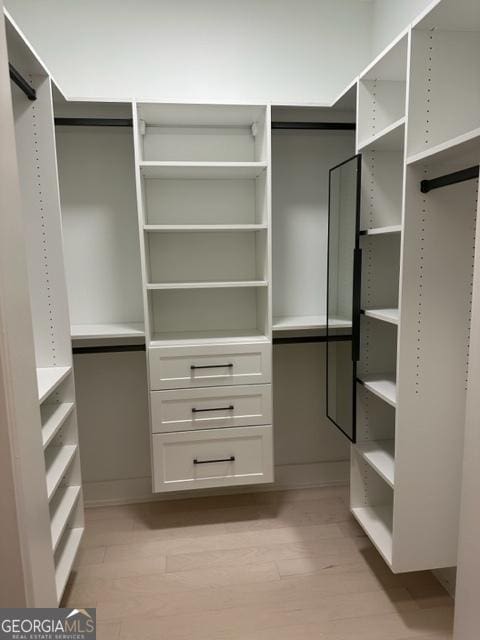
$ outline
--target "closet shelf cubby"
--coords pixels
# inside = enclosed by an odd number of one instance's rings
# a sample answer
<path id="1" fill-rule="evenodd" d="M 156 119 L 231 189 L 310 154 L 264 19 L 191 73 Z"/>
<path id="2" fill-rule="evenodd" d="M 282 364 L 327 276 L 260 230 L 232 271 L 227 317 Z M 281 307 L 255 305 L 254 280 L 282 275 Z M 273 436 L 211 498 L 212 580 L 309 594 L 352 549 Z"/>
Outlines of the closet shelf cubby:
<path id="1" fill-rule="evenodd" d="M 394 440 L 372 440 L 370 441 L 360 442 L 356 444 L 356 449 L 366 462 L 388 483 L 390 487 L 394 488 Z"/>
<path id="2" fill-rule="evenodd" d="M 377 549 L 389 566 L 392 564 L 392 549 L 393 507 L 389 505 L 378 505 L 372 506 L 353 507 L 351 510 L 353 515 L 368 535 Z"/>
<path id="3" fill-rule="evenodd" d="M 69 468 L 77 451 L 78 445 L 65 445 L 57 447 L 50 447 L 46 450 L 45 454 L 47 490 L 48 499 L 51 500 L 59 486 L 65 474 Z"/>
<path id="4" fill-rule="evenodd" d="M 391 373 L 368 373 L 370 374 L 365 374 L 358 378 L 358 382 L 364 385 L 367 390 L 376 395 L 389 404 L 394 407 L 396 406 L 396 381 L 395 374 Z"/>
<path id="5" fill-rule="evenodd" d="M 37 368 L 37 379 L 39 402 L 43 403 L 56 388 L 65 380 L 72 370 L 72 366 L 62 367 L 43 367 Z"/>
<path id="6" fill-rule="evenodd" d="M 385 235 L 401 233 L 402 231 L 402 225 L 391 225 L 389 226 L 385 226 L 368 229 L 364 229 L 360 231 L 360 235 L 366 235 L 370 236 L 377 235 Z"/>
<path id="7" fill-rule="evenodd" d="M 405 123 L 405 116 L 396 121 L 370 137 L 359 144 L 358 148 L 360 152 L 364 152 L 372 150 L 379 151 L 397 151 L 402 149 L 404 143 Z"/>
<path id="8" fill-rule="evenodd" d="M 267 167 L 267 162 L 174 162 L 152 161 L 143 161 L 139 163 L 141 175 L 147 179 L 252 179 L 258 177 Z"/>
<path id="9" fill-rule="evenodd" d="M 387 308 L 385 309 L 367 309 L 363 311 L 364 315 L 378 320 L 386 322 L 391 324 L 398 325 L 399 319 L 399 308 Z"/>
<path id="10" fill-rule="evenodd" d="M 52 546 L 54 552 L 56 550 L 79 498 L 81 486 L 70 486 L 63 488 L 59 488 L 50 506 L 51 518 L 51 526 Z"/>
<path id="11" fill-rule="evenodd" d="M 79 324 L 71 325 L 71 334 L 72 340 L 107 339 L 134 338 L 141 338 L 145 336 L 144 326 L 142 322 L 117 322 L 113 323 L 87 324 Z"/>
<path id="12" fill-rule="evenodd" d="M 42 424 L 42 441 L 44 449 L 47 447 L 65 423 L 71 414 L 75 406 L 73 402 L 61 402 L 63 403 L 51 404 L 44 403 L 41 408 Z"/>

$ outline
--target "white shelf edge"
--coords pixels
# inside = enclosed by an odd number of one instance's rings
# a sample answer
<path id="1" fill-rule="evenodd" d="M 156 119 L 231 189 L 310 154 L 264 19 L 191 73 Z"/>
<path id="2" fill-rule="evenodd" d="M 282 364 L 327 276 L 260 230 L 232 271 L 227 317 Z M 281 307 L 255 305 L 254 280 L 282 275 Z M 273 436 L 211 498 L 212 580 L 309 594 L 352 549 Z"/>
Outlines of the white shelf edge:
<path id="1" fill-rule="evenodd" d="M 253 224 L 204 224 L 196 225 L 186 224 L 180 225 L 152 224 L 144 225 L 144 231 L 148 233 L 189 232 L 227 232 L 258 231 L 265 230 L 269 227 L 265 224 Z"/>
<path id="2" fill-rule="evenodd" d="M 396 408 L 396 384 L 395 375 L 390 373 L 379 373 L 377 374 L 369 374 L 361 376 L 359 375 L 357 379 L 361 383 L 372 393 L 380 398 L 392 406 Z"/>
<path id="3" fill-rule="evenodd" d="M 139 162 L 140 168 L 221 168 L 248 168 L 252 167 L 261 168 L 266 168 L 268 165 L 267 161 L 247 161 L 233 162 L 197 161 L 148 161 L 144 160 Z"/>
<path id="4" fill-rule="evenodd" d="M 423 151 L 407 156 L 406 162 L 409 166 L 424 161 L 431 161 L 439 159 L 435 156 L 440 156 L 447 153 L 449 151 L 461 150 L 462 145 L 470 143 L 478 143 L 480 150 L 480 128 L 476 128 L 466 133 L 438 144 Z"/>
<path id="5" fill-rule="evenodd" d="M 52 458 L 51 464 L 47 464 L 46 480 L 47 484 L 47 492 L 48 500 L 50 501 L 58 488 L 63 477 L 72 463 L 78 447 L 72 444 L 47 449 L 46 453 L 46 457 Z"/>
<path id="6" fill-rule="evenodd" d="M 366 506 L 362 507 L 352 507 L 351 512 L 364 530 L 387 564 L 392 567 L 392 520 L 393 510 L 391 506 L 377 506 L 373 507 Z"/>
<path id="7" fill-rule="evenodd" d="M 69 519 L 75 508 L 80 494 L 81 488 L 80 484 L 57 491 L 58 503 L 54 514 L 51 520 L 52 549 L 55 552 L 64 533 Z M 58 498 L 58 496 L 61 490 L 61 494 Z"/>
<path id="8" fill-rule="evenodd" d="M 72 366 L 66 367 L 43 367 L 37 368 L 37 374 L 38 396 L 40 404 L 61 384 L 72 371 Z"/>
<path id="9" fill-rule="evenodd" d="M 310 316 L 275 316 L 273 319 L 272 331 L 294 331 L 303 330 L 326 329 L 327 326 L 326 315 Z M 330 319 L 329 327 L 334 329 L 351 328 L 352 323 L 349 319 L 335 318 Z"/>
<path id="10" fill-rule="evenodd" d="M 360 235 L 363 236 L 381 235 L 398 233 L 402 233 L 402 225 L 389 225 L 391 226 L 379 227 L 371 229 L 365 229 L 360 231 Z"/>
<path id="11" fill-rule="evenodd" d="M 364 309 L 363 314 L 367 317 L 373 318 L 390 324 L 397 325 L 399 324 L 399 309 Z"/>
<path id="12" fill-rule="evenodd" d="M 67 403 L 51 404 L 43 404 L 42 411 L 42 438 L 43 448 L 46 449 L 46 448 L 57 434 L 73 411 L 75 404 L 72 402 L 65 402 Z"/>
<path id="13" fill-rule="evenodd" d="M 371 440 L 373 441 L 358 442 L 354 445 L 362 457 L 378 474 L 391 488 L 394 488 L 394 471 L 395 467 L 394 452 L 394 440 Z"/>
<path id="14" fill-rule="evenodd" d="M 106 339 L 129 338 L 141 338 L 145 336 L 145 332 L 143 323 L 131 322 L 121 322 L 117 323 L 80 324 L 71 325 L 71 334 L 72 340 Z"/>
<path id="15" fill-rule="evenodd" d="M 268 281 L 264 280 L 253 280 L 251 281 L 235 281 L 203 282 L 190 282 L 168 283 L 150 283 L 146 285 L 146 290 L 169 290 L 192 289 L 202 289 L 225 288 L 243 288 L 266 287 L 268 286 Z"/>
<path id="16" fill-rule="evenodd" d="M 60 604 L 60 602 L 62 597 L 78 551 L 84 531 L 84 527 L 80 527 L 76 528 L 68 529 L 68 537 L 62 547 L 61 552 L 57 560 L 55 574 L 57 597 Z"/>
<path id="17" fill-rule="evenodd" d="M 233 179 L 238 176 L 240 178 L 256 178 L 267 169 L 268 165 L 267 161 L 255 162 L 187 162 L 143 161 L 138 164 L 142 177 L 149 178 L 169 179 L 178 178 L 214 178 L 218 175 L 220 179 L 225 176 Z"/>
<path id="18" fill-rule="evenodd" d="M 182 332 L 164 333 L 154 333 L 149 344 L 150 347 L 179 345 L 204 345 L 235 344 L 249 344 L 254 343 L 267 344 L 271 342 L 269 337 L 259 332 L 244 333 L 224 332 L 219 331 L 215 336 L 215 332 L 205 332 L 204 336 L 201 331 L 196 333 L 186 332 L 182 335 Z"/>
<path id="19" fill-rule="evenodd" d="M 358 151 L 365 151 L 369 147 L 377 143 L 384 138 L 395 133 L 399 129 L 404 127 L 406 119 L 404 115 L 403 117 L 399 119 L 376 134 L 361 143 L 359 141 L 358 147 Z"/>

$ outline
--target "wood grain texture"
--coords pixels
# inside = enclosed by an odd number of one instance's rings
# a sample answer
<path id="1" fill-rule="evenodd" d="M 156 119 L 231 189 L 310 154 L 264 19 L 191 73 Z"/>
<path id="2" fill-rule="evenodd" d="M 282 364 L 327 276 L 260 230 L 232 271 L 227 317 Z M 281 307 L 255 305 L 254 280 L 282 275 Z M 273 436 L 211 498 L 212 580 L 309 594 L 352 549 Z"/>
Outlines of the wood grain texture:
<path id="1" fill-rule="evenodd" d="M 446 640 L 451 638 L 453 601 L 430 572 L 393 575 L 348 513 L 345 488 L 336 488 L 244 494 L 172 501 L 88 510 L 86 539 L 64 600 L 64 606 L 96 606 L 100 638 L 107 640 L 157 640 L 164 637 L 172 640 L 230 640 Z"/>

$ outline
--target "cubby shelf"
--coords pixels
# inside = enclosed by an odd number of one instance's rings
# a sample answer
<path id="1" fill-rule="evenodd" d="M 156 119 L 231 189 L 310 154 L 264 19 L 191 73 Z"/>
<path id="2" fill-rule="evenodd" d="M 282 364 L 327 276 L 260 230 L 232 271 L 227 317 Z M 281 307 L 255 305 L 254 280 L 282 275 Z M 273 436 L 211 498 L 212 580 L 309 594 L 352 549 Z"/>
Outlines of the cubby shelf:
<path id="1" fill-rule="evenodd" d="M 358 145 L 358 150 L 364 152 L 368 150 L 387 151 L 397 151 L 401 149 L 404 143 L 404 135 L 405 117 L 403 117 L 398 120 Z"/>
<path id="2" fill-rule="evenodd" d="M 394 407 L 396 406 L 396 381 L 394 373 L 378 373 L 376 374 L 365 374 L 358 377 L 358 381 L 362 384 L 372 393 L 376 395 L 389 404 Z"/>
<path id="3" fill-rule="evenodd" d="M 232 179 L 236 178 L 241 179 L 253 179 L 259 176 L 267 167 L 267 162 L 174 162 L 152 161 L 143 161 L 139 163 L 141 175 L 146 178 L 169 179 Z"/>
<path id="4" fill-rule="evenodd" d="M 169 225 L 163 224 L 157 225 L 151 224 L 153 225 L 144 225 L 144 231 L 149 233 L 186 232 L 232 232 L 259 231 L 267 229 L 267 224 L 191 224 Z"/>
<path id="5" fill-rule="evenodd" d="M 230 281 L 208 282 L 188 282 L 148 283 L 146 286 L 147 290 L 168 290 L 191 289 L 207 289 L 242 288 L 268 287 L 268 282 L 264 280 L 252 280 L 250 281 Z"/>
<path id="6" fill-rule="evenodd" d="M 42 403 L 66 378 L 70 374 L 72 369 L 69 365 L 68 367 L 49 367 L 37 368 L 37 379 L 39 402 Z"/>
<path id="7" fill-rule="evenodd" d="M 384 235 L 400 233 L 402 232 L 402 225 L 391 225 L 389 226 L 380 227 L 369 229 L 365 229 L 360 231 L 360 235 L 366 235 L 370 236 L 375 235 Z"/>
<path id="8" fill-rule="evenodd" d="M 46 448 L 57 434 L 68 418 L 71 414 L 75 405 L 73 402 L 64 402 L 66 403 L 52 404 L 44 404 L 41 409 L 42 419 L 42 440 L 44 449 Z"/>
<path id="9" fill-rule="evenodd" d="M 64 591 L 79 548 L 84 531 L 84 527 L 76 527 L 68 530 L 65 534 L 65 540 L 61 548 L 57 552 L 55 577 L 58 601 L 60 602 Z"/>
<path id="10" fill-rule="evenodd" d="M 81 486 L 71 486 L 65 488 L 59 489 L 56 494 L 55 499 L 54 511 L 51 517 L 51 524 L 52 546 L 53 550 L 55 551 L 67 526 L 70 517 L 77 503 L 81 490 Z"/>
<path id="11" fill-rule="evenodd" d="M 278 316 L 273 318 L 273 331 L 286 331 L 299 330 L 322 329 L 326 329 L 327 325 L 326 315 L 313 315 L 309 316 Z M 330 318 L 328 327 L 338 329 L 347 328 L 351 328 L 352 324 L 351 320 L 339 318 Z"/>
<path id="12" fill-rule="evenodd" d="M 412 165 L 426 161 L 448 161 L 450 158 L 458 156 L 459 153 L 465 154 L 474 151 L 480 151 L 480 128 L 476 128 L 466 133 L 438 144 L 418 153 L 408 156 L 406 161 L 408 165 Z"/>
<path id="13" fill-rule="evenodd" d="M 399 319 L 399 309 L 393 308 L 389 308 L 385 309 L 372 309 L 364 310 L 363 312 L 365 316 L 369 317 L 386 322 L 392 324 L 398 325 Z"/>
<path id="14" fill-rule="evenodd" d="M 258 342 L 259 343 L 269 343 L 269 338 L 256 329 L 248 329 L 242 330 L 237 330 L 186 331 L 182 332 L 160 332 L 154 333 L 150 342 L 150 346 L 183 345 L 192 345 L 203 344 L 201 345 L 224 343 L 235 343 L 233 344 Z"/>
<path id="15" fill-rule="evenodd" d="M 51 500 L 64 476 L 73 460 L 77 450 L 77 445 L 64 445 L 59 447 L 51 447 L 47 449 L 45 453 L 46 467 L 46 473 L 47 491 L 48 499 Z"/>
<path id="16" fill-rule="evenodd" d="M 362 527 L 368 535 L 377 549 L 389 566 L 392 564 L 392 534 L 393 512 L 392 506 L 370 506 L 356 507 L 352 508 L 352 513 Z"/>
<path id="17" fill-rule="evenodd" d="M 132 338 L 136 337 L 141 338 L 145 336 L 144 326 L 143 323 L 133 322 L 120 322 L 116 323 L 84 324 L 71 325 L 71 336 L 73 340 L 104 339 L 127 338 Z"/>
<path id="18" fill-rule="evenodd" d="M 375 471 L 393 488 L 394 484 L 394 440 L 380 440 L 376 441 L 372 440 L 358 443 L 355 445 L 360 454 Z"/>

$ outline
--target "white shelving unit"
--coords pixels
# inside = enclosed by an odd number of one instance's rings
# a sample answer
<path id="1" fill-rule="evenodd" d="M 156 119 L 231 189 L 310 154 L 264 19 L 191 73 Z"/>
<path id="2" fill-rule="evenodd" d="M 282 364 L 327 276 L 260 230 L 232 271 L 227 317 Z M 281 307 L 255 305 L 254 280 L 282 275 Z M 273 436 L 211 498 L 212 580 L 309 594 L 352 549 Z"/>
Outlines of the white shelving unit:
<path id="1" fill-rule="evenodd" d="M 44 569 L 42 579 L 45 599 L 53 606 L 60 604 L 64 588 L 71 571 L 84 526 L 80 466 L 70 332 L 70 325 L 63 254 L 62 233 L 54 128 L 51 78 L 12 23 L 7 30 L 9 60 L 36 91 L 36 100 L 30 100 L 13 84 L 12 95 L 18 163 L 25 228 L 38 392 L 38 417 L 41 428 L 38 433 L 39 456 L 44 455 L 43 466 L 45 492 L 42 503 L 35 504 L 36 510 L 45 512 L 45 522 L 49 522 L 48 531 L 35 531 L 37 538 L 35 546 L 30 552 L 43 554 Z M 72 531 L 76 532 L 76 545 L 71 544 Z M 68 553 L 62 553 L 60 562 L 58 548 L 68 549 Z M 48 548 L 42 548 L 43 540 L 48 540 Z"/>
<path id="2" fill-rule="evenodd" d="M 368 68 L 359 81 L 357 149 L 362 152 L 363 178 L 361 240 L 363 250 L 361 338 L 357 391 L 357 441 L 351 449 L 351 508 L 353 514 L 394 572 L 450 567 L 456 564 L 458 514 L 471 302 L 475 220 L 478 196 L 478 181 L 467 181 L 422 194 L 420 182 L 478 164 L 480 156 L 480 77 L 475 66 L 480 50 L 480 9 L 467 0 L 440 0 Z"/>
<path id="3" fill-rule="evenodd" d="M 150 402 L 154 403 L 158 390 L 229 384 L 233 386 L 249 376 L 255 381 L 270 382 L 271 358 L 270 163 L 270 112 L 266 106 L 179 105 L 143 103 L 134 105 L 134 128 L 140 247 L 142 266 Z M 204 435 L 199 439 L 197 432 L 159 433 L 152 421 L 153 490 L 157 492 L 208 486 L 225 486 L 255 482 L 271 482 L 273 475 L 271 424 L 263 426 L 258 442 L 265 450 L 259 462 L 262 469 L 250 477 L 242 471 L 257 457 L 256 439 L 244 440 L 251 427 L 223 428 L 210 437 L 206 425 Z M 214 479 L 206 480 L 202 468 L 191 461 L 197 458 L 222 458 L 221 451 L 235 450 L 234 471 L 216 462 L 206 463 Z M 192 451 L 191 457 L 183 458 L 186 450 Z M 221 435 L 226 444 L 216 442 Z"/>

